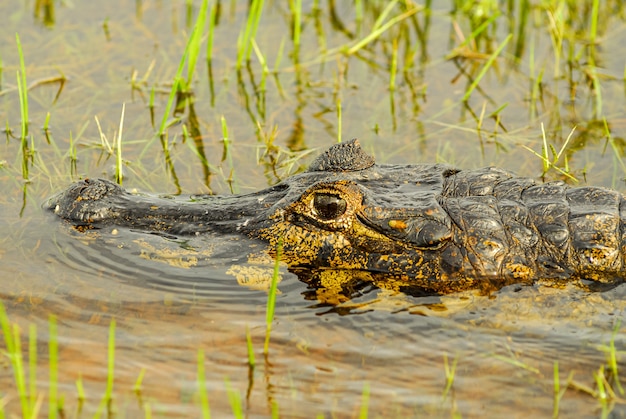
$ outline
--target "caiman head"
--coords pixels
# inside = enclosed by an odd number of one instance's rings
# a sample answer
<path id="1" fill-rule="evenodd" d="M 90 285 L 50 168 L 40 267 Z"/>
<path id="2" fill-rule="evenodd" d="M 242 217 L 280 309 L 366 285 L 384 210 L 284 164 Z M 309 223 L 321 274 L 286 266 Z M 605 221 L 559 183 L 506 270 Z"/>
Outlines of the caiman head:
<path id="1" fill-rule="evenodd" d="M 558 247 L 562 236 L 560 228 L 543 228 L 555 237 L 554 246 L 538 249 L 539 237 L 530 211 L 519 204 L 520 190 L 533 190 L 534 180 L 513 177 L 507 172 L 491 168 L 462 172 L 442 164 L 378 165 L 363 150 L 356 139 L 333 146 L 318 157 L 305 172 L 295 175 L 272 187 L 255 193 L 231 196 L 192 196 L 185 200 L 178 197 L 170 199 L 129 193 L 113 183 L 105 180 L 84 180 L 73 185 L 66 191 L 48 200 L 46 207 L 61 217 L 85 228 L 97 228 L 103 225 L 117 225 L 166 234 L 240 233 L 268 243 L 270 252 L 288 264 L 291 270 L 303 275 L 307 272 L 340 271 L 392 277 L 400 283 L 440 292 L 478 287 L 492 288 L 513 282 L 529 282 L 537 277 L 535 259 L 539 256 L 563 253 Z M 537 205 L 539 217 L 545 217 L 543 207 Z M 548 261 L 545 266 L 564 267 Z M 560 272 L 568 276 L 566 265 Z"/>
<path id="2" fill-rule="evenodd" d="M 244 219 L 239 228 L 249 235 L 270 243 L 271 249 L 294 270 L 304 271 L 309 269 L 354 270 L 389 275 L 408 285 L 415 285 L 439 291 L 469 288 L 474 281 L 475 268 L 455 241 L 456 226 L 441 204 L 446 178 L 458 172 L 447 165 L 377 165 L 372 157 L 365 153 L 356 139 L 333 146 L 313 161 L 307 171 L 291 177 L 277 186 L 284 197 L 273 202 L 258 216 Z"/>

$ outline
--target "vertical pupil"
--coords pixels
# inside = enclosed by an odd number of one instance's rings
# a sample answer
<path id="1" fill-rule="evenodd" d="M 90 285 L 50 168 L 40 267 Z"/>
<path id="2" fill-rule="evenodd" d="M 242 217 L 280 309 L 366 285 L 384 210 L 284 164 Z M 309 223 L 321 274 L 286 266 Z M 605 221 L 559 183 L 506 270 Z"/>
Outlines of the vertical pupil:
<path id="1" fill-rule="evenodd" d="M 346 201 L 342 198 L 334 194 L 324 193 L 319 193 L 315 195 L 313 204 L 318 216 L 324 220 L 330 220 L 338 217 L 345 213 L 347 206 Z"/>

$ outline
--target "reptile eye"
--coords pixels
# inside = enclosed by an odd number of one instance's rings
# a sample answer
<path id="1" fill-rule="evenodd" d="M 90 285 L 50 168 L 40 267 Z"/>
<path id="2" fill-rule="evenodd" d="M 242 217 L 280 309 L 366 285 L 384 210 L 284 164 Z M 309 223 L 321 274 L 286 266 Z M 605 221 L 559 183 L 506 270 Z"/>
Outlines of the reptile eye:
<path id="1" fill-rule="evenodd" d="M 326 221 L 334 219 L 344 214 L 347 208 L 347 204 L 345 200 L 337 195 L 326 193 L 318 193 L 314 195 L 313 206 L 317 214 L 322 220 Z"/>

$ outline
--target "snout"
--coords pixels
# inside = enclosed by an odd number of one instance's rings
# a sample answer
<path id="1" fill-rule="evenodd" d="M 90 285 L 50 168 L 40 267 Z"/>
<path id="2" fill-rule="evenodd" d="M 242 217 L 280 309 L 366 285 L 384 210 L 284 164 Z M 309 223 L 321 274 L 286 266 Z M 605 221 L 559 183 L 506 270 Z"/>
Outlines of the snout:
<path id="1" fill-rule="evenodd" d="M 110 217 L 115 206 L 114 204 L 115 197 L 118 197 L 124 193 L 123 189 L 118 185 L 110 181 L 102 179 L 85 179 L 71 185 L 68 189 L 48 199 L 43 205 L 44 209 L 51 211 L 58 216 L 64 219 L 77 223 L 91 223 L 104 220 Z"/>

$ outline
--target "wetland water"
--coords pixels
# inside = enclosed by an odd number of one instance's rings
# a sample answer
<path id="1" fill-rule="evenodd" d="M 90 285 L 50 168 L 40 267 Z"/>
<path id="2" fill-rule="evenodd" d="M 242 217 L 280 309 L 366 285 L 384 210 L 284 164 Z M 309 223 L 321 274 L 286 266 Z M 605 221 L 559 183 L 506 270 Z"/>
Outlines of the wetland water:
<path id="1" fill-rule="evenodd" d="M 124 187 L 150 193 L 232 193 L 261 189 L 306 166 L 317 152 L 337 140 L 337 100 L 341 100 L 342 138 L 359 137 L 365 149 L 383 163 L 444 162 L 468 169 L 492 164 L 528 176 L 541 177 L 543 164 L 530 150 L 541 153 L 543 124 L 547 140 L 557 153 L 577 126 L 558 163 L 581 182 L 626 190 L 623 155 L 626 109 L 624 82 L 624 8 L 620 2 L 600 2 L 596 48 L 590 48 L 592 1 L 566 6 L 561 2 L 512 2 L 487 11 L 440 2 L 429 11 L 399 2 L 389 9 L 383 23 L 405 14 L 375 41 L 357 49 L 358 41 L 375 31 L 376 21 L 390 2 L 366 2 L 360 24 L 352 2 L 303 2 L 301 47 L 295 51 L 292 33 L 293 13 L 283 2 L 266 1 L 255 42 L 274 75 L 263 77 L 263 67 L 254 51 L 238 73 L 236 41 L 248 17 L 248 2 L 220 1 L 210 71 L 206 63 L 206 36 L 191 86 L 193 104 L 186 100 L 170 118 L 165 143 L 156 136 L 174 77 L 201 2 L 163 1 L 57 2 L 50 8 L 13 0 L 2 2 L 0 118 L 8 132 L 0 150 L 0 266 L 3 276 L 0 296 L 11 321 L 21 326 L 23 348 L 27 348 L 29 324 L 37 326 L 37 393 L 48 399 L 48 317 L 57 316 L 59 340 L 59 389 L 68 416 L 79 410 L 76 382 L 80 378 L 86 398 L 79 412 L 91 417 L 105 391 L 107 379 L 107 340 L 111 319 L 116 321 L 113 411 L 129 416 L 199 416 L 197 352 L 204 350 L 208 400 L 214 416 L 230 415 L 233 394 L 249 417 L 270 416 L 273 408 L 285 417 L 355 417 L 366 405 L 372 417 L 443 416 L 548 416 L 557 411 L 565 417 L 626 417 L 625 397 L 607 364 L 607 348 L 612 340 L 620 357 L 625 349 L 626 285 L 593 294 L 575 287 L 509 287 L 486 296 L 473 293 L 417 298 L 365 286 L 347 302 L 316 292 L 282 267 L 268 357 L 262 356 L 268 278 L 273 267 L 257 244 L 237 237 L 165 238 L 122 229 L 77 232 L 41 210 L 44 199 L 82 177 L 113 177 L 115 161 L 102 137 L 113 143 L 125 103 L 122 148 Z M 20 101 L 15 82 L 19 63 L 15 34 L 22 40 L 28 89 L 30 132 L 25 142 L 20 140 Z M 0 406 L 17 415 L 21 409 L 9 359 L 0 355 Z M 462 99 L 488 61 L 505 42 L 502 50 L 464 105 Z M 247 365 L 246 328 L 250 330 L 258 366 L 251 373 Z M 476 39 L 461 47 L 463 39 L 499 12 Z M 228 125 L 228 151 L 224 151 L 222 116 Z M 562 172 L 550 168 L 545 179 L 564 179 Z M 145 371 L 139 393 L 132 390 L 141 371 Z M 555 364 L 562 394 L 555 395 Z M 603 399 L 598 382 L 611 389 Z M 42 128 L 49 113 L 48 139 Z M 154 121 L 149 105 L 154 91 Z"/>

